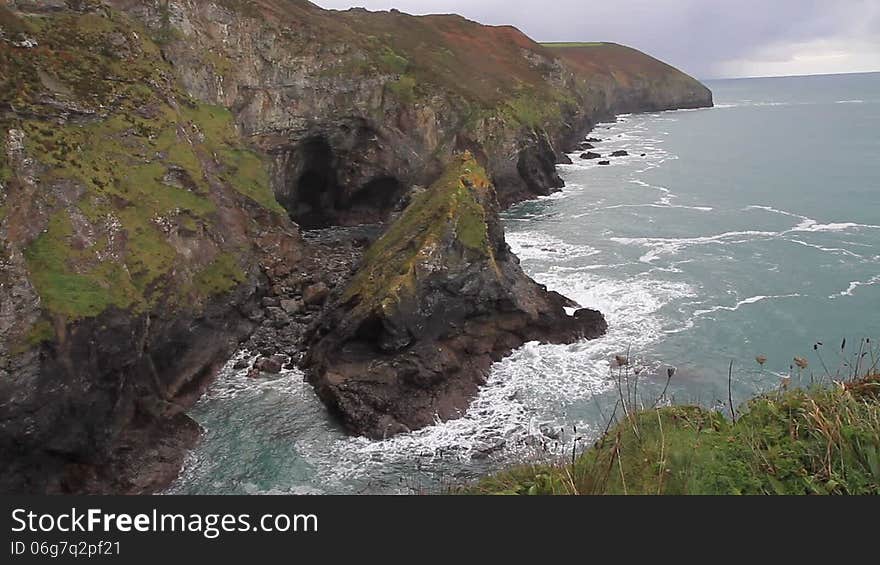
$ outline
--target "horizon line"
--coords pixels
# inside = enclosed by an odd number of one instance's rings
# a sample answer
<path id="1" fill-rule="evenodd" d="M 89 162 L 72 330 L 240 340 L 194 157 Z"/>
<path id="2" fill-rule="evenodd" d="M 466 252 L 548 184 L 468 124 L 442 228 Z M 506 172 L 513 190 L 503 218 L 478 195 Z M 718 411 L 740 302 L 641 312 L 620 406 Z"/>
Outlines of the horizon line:
<path id="1" fill-rule="evenodd" d="M 699 81 L 728 80 L 744 80 L 768 78 L 802 78 L 824 76 L 840 76 L 853 75 L 880 74 L 880 69 L 868 71 L 849 71 L 837 72 L 817 73 L 799 74 L 765 75 L 736 76 L 722 77 L 700 78 Z"/>

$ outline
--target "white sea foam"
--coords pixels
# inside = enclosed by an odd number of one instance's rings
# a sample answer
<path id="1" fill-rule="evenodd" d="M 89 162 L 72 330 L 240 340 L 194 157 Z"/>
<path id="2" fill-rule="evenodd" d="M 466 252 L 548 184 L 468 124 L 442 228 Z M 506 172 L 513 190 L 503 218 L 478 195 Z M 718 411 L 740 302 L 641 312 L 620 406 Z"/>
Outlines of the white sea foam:
<path id="1" fill-rule="evenodd" d="M 785 235 L 798 232 L 842 232 L 854 230 L 871 229 L 880 229 L 880 225 L 866 224 L 851 222 L 842 222 L 822 223 L 812 218 L 796 213 L 777 209 L 769 206 L 755 205 L 745 207 L 744 211 L 753 210 L 760 210 L 790 217 L 800 220 L 798 224 L 788 230 L 781 232 L 782 235 Z"/>
<path id="2" fill-rule="evenodd" d="M 674 209 L 683 209 L 704 212 L 710 212 L 714 211 L 714 208 L 705 206 L 690 206 L 654 203 L 652 204 L 627 204 L 607 206 L 599 209 L 602 210 L 608 210 L 634 208 L 634 209 L 643 208 Z"/>
<path id="3" fill-rule="evenodd" d="M 838 299 L 842 297 L 852 297 L 859 288 L 868 286 L 872 286 L 880 284 L 880 274 L 866 281 L 855 281 L 851 282 L 848 288 L 838 294 L 828 297 L 831 299 Z"/>
<path id="4" fill-rule="evenodd" d="M 695 246 L 737 244 L 750 242 L 756 239 L 779 236 L 778 232 L 764 231 L 734 231 L 717 235 L 688 238 L 628 238 L 614 237 L 609 240 L 624 245 L 641 246 L 649 249 L 649 252 L 639 259 L 644 263 L 651 263 L 663 256 L 673 256 L 685 249 Z"/>
<path id="5" fill-rule="evenodd" d="M 819 245 L 792 238 L 788 238 L 787 241 L 800 245 L 822 251 L 828 253 L 843 255 L 859 259 L 863 259 L 863 256 L 860 255 L 846 249 L 826 247 Z"/>
<path id="6" fill-rule="evenodd" d="M 597 249 L 587 246 L 570 244 L 556 237 L 543 232 L 509 232 L 506 237 L 508 243 L 519 258 L 524 261 L 533 260 L 551 260 L 556 261 L 570 259 L 591 257 L 599 253 Z"/>
<path id="7" fill-rule="evenodd" d="M 798 232 L 842 232 L 851 230 L 870 229 L 880 229 L 880 226 L 876 225 L 846 222 L 822 224 L 815 220 L 807 218 L 801 223 L 785 233 Z"/>
<path id="8" fill-rule="evenodd" d="M 738 302 L 733 306 L 716 306 L 709 309 L 695 311 L 693 316 L 697 318 L 710 314 L 722 311 L 735 312 L 744 306 L 753 305 L 768 300 L 772 300 L 792 298 L 798 298 L 803 295 L 797 294 L 790 294 L 788 295 L 766 296 L 755 296 Z"/>

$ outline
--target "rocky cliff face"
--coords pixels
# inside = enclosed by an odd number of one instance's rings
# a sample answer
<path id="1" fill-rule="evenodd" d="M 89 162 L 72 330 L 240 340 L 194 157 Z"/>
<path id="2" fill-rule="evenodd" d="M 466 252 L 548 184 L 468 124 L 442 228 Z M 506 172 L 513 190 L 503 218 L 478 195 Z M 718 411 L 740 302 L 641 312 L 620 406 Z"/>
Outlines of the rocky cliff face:
<path id="1" fill-rule="evenodd" d="M 194 100 L 180 87 L 148 31 L 134 21 L 99 10 L 45 12 L 47 5 L 39 2 L 42 13 L 27 18 L 0 7 L 4 32 L 0 44 L 3 178 L 0 184 L 0 426 L 0 450 L 4 464 L 39 469 L 25 473 L 3 472 L 3 490 L 74 490 L 89 482 L 129 433 L 159 431 L 158 425 L 180 417 L 254 325 L 250 319 L 262 285 L 261 262 L 269 260 L 264 248 L 295 262 L 299 237 L 271 193 L 262 157 L 241 142 L 229 111 Z M 150 487 L 117 478 L 112 490 L 137 491 Z M 183 440 L 179 425 L 168 433 Z"/>
<path id="2" fill-rule="evenodd" d="M 231 108 L 243 134 L 271 157 L 271 185 L 280 201 L 303 227 L 352 224 L 385 218 L 411 186 L 430 186 L 453 154 L 468 148 L 488 170 L 503 205 L 551 192 L 563 185 L 554 168 L 567 148 L 598 121 L 625 112 L 711 105 L 711 93 L 694 79 L 639 52 L 611 44 L 564 49 L 539 45 L 512 27 L 486 27 L 457 16 L 414 17 L 397 12 L 372 13 L 362 10 L 330 13 L 304 1 L 272 0 L 245 2 L 139 2 L 116 0 L 110 3 L 142 20 L 156 33 L 167 37 L 162 53 L 172 63 L 188 91 L 201 100 Z"/>
<path id="3" fill-rule="evenodd" d="M 299 229 L 388 221 L 394 223 L 348 283 L 344 262 L 332 274 L 335 296 L 313 331 L 308 364 L 321 397 L 340 411 L 352 431 L 379 436 L 425 425 L 437 414 L 450 418 L 466 406 L 490 363 L 526 339 L 565 340 L 594 335 L 603 327 L 599 315 L 564 316 L 565 300 L 526 279 L 504 243 L 496 209 L 561 187 L 554 165 L 594 122 L 620 112 L 709 105 L 712 95 L 694 80 L 639 53 L 608 45 L 566 49 L 538 45 L 513 28 L 481 26 L 456 16 L 413 17 L 398 13 L 328 12 L 302 0 L 153 0 L 13 0 L 0 7 L 0 455 L 3 491 L 146 492 L 170 480 L 199 430 L 183 415 L 231 353 L 266 317 L 264 295 L 284 292 L 285 276 L 321 263 L 299 236 Z"/>

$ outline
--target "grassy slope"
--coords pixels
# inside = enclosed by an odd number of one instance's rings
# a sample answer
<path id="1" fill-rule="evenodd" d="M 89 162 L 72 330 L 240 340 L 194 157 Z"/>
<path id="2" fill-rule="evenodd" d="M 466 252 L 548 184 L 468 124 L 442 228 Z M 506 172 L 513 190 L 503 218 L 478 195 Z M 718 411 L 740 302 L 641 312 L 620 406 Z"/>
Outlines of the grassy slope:
<path id="1" fill-rule="evenodd" d="M 663 62 L 632 48 L 613 43 L 563 43 L 561 44 L 544 44 L 560 57 L 581 77 L 588 80 L 592 77 L 612 77 L 623 87 L 630 87 L 639 80 L 654 81 L 661 81 L 673 79 L 682 80 L 691 79 L 677 69 Z"/>
<path id="2" fill-rule="evenodd" d="M 735 424 L 716 413 L 693 407 L 673 407 L 646 411 L 623 420 L 573 464 L 524 466 L 482 481 L 472 492 L 484 494 L 804 494 L 880 494 L 880 376 L 872 376 L 850 384 L 804 390 L 781 391 L 752 400 Z"/>
<path id="3" fill-rule="evenodd" d="M 523 56 L 523 50 L 533 51 L 552 60 L 554 56 L 513 27 L 486 27 L 457 16 L 426 16 L 418 17 L 402 14 L 347 12 L 342 16 L 366 36 L 365 46 L 372 52 L 378 52 L 380 61 L 389 70 L 413 79 L 418 90 L 419 85 L 443 88 L 458 94 L 478 108 L 491 109 L 523 97 L 535 97 L 550 101 L 562 101 L 562 93 L 556 92 L 553 85 L 547 83 L 543 68 L 529 63 Z"/>
<path id="4" fill-rule="evenodd" d="M 112 306 L 137 310 L 149 309 L 160 300 L 191 304 L 210 294 L 228 291 L 245 278 L 232 250 L 209 244 L 207 256 L 184 260 L 168 232 L 182 233 L 192 240 L 202 240 L 218 227 L 218 194 L 230 189 L 272 211 L 282 211 L 271 193 L 263 160 L 241 143 L 228 110 L 196 103 L 176 87 L 174 76 L 147 31 L 115 12 L 109 18 L 94 14 L 64 14 L 55 16 L 19 18 L 0 6 L 0 23 L 7 34 L 23 34 L 37 41 L 39 47 L 23 50 L 0 41 L 0 105 L 14 109 L 2 118 L 2 130 L 16 129 L 24 133 L 24 153 L 38 163 L 37 187 L 62 187 L 33 194 L 37 202 L 13 202 L 12 190 L 4 211 L 7 235 L 20 240 L 45 311 L 72 319 L 95 316 Z M 32 242 L 24 235 L 38 201 L 40 209 L 50 210 L 45 229 Z M 57 108 L 45 101 L 51 98 L 83 111 L 85 118 L 59 121 Z M 12 177 L 4 155 L 2 177 Z M 95 233 L 94 240 L 82 234 Z"/>

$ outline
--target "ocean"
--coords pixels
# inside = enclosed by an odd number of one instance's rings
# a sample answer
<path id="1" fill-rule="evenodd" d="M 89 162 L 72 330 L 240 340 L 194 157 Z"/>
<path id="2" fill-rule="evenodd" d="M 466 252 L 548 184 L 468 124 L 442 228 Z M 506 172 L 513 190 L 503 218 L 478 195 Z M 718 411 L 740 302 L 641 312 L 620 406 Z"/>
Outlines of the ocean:
<path id="1" fill-rule="evenodd" d="M 675 401 L 727 410 L 730 391 L 736 405 L 791 378 L 792 386 L 848 373 L 860 350 L 871 350 L 880 333 L 880 74 L 709 81 L 717 106 L 711 109 L 622 116 L 614 123 L 599 125 L 590 136 L 603 139 L 594 150 L 604 155 L 623 149 L 629 153 L 606 166 L 571 155 L 574 164 L 559 167 L 567 185 L 561 193 L 518 206 L 504 214 L 508 240 L 533 278 L 606 315 L 611 330 L 602 340 L 565 346 L 528 344 L 495 366 L 488 385 L 463 418 L 380 443 L 345 436 L 295 370 L 273 380 L 254 382 L 229 367 L 191 415 L 205 427 L 206 435 L 170 492 L 193 494 L 329 493 L 333 494 L 439 492 L 522 461 L 558 456 L 583 448 L 602 433 L 622 394 L 613 366 L 616 355 L 627 357 L 639 375 L 638 390 L 623 391 L 646 405 Z M 664 397 L 660 399 L 671 368 L 676 370 Z M 810 364 L 805 370 L 796 366 L 795 357 Z"/>

